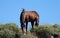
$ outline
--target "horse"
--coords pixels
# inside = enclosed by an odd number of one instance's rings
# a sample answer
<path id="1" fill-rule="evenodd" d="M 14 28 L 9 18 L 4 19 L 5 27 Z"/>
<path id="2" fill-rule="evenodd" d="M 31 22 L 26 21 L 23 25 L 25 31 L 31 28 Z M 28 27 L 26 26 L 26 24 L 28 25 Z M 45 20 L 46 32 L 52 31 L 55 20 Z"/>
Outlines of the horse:
<path id="1" fill-rule="evenodd" d="M 33 29 L 35 28 L 33 27 L 35 22 L 35 26 L 38 27 L 39 23 L 39 16 L 37 12 L 35 11 L 25 11 L 25 9 L 23 9 L 20 15 L 20 20 L 21 28 L 23 33 L 27 33 L 28 22 L 31 22 L 32 28 Z"/>

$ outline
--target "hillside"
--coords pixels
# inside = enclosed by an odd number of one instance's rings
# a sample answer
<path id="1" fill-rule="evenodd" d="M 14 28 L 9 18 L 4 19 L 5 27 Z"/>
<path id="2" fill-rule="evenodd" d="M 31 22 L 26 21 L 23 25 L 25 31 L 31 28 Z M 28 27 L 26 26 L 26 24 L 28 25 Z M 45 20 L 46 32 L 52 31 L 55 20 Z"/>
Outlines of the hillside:
<path id="1" fill-rule="evenodd" d="M 34 30 L 30 29 L 30 32 L 29 30 L 27 35 L 23 35 L 22 30 L 21 32 L 21 28 L 19 28 L 17 24 L 13 23 L 8 23 L 6 24 L 0 24 L 0 38 L 51 38 L 51 36 L 59 38 L 60 36 L 60 25 L 58 24 L 51 25 L 51 24 L 40 25 L 38 28 L 34 28 Z"/>

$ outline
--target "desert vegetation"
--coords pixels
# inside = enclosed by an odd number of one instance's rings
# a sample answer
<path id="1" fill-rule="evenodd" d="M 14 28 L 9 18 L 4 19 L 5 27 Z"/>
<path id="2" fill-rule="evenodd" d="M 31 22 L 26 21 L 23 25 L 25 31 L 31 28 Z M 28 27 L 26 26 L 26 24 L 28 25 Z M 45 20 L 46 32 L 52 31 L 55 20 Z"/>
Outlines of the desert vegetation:
<path id="1" fill-rule="evenodd" d="M 27 35 L 23 35 L 23 34 L 20 27 L 18 27 L 18 25 L 14 23 L 9 23 L 5 24 L 0 24 L 0 38 L 50 38 L 48 37 L 53 36 L 59 38 L 60 36 L 60 24 L 52 24 L 54 25 L 49 24 L 39 25 L 39 27 L 37 28 L 32 29 L 34 30 L 31 29 L 29 30 Z"/>

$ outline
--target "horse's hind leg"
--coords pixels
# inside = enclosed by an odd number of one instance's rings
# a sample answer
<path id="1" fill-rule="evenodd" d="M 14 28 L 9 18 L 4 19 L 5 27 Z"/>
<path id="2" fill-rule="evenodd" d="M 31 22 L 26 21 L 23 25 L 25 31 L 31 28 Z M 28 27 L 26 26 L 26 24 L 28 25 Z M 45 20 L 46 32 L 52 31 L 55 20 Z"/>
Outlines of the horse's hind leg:
<path id="1" fill-rule="evenodd" d="M 21 28 L 23 33 L 24 33 L 23 26 L 22 22 L 21 24 Z"/>
<path id="2" fill-rule="evenodd" d="M 21 23 L 21 27 L 23 34 L 25 31 L 25 24 Z"/>
<path id="3" fill-rule="evenodd" d="M 26 27 L 24 23 L 22 23 L 21 26 L 22 31 L 25 36 L 26 34 L 25 35 L 26 32 Z"/>
<path id="4" fill-rule="evenodd" d="M 26 34 L 27 34 L 28 22 L 26 22 Z"/>

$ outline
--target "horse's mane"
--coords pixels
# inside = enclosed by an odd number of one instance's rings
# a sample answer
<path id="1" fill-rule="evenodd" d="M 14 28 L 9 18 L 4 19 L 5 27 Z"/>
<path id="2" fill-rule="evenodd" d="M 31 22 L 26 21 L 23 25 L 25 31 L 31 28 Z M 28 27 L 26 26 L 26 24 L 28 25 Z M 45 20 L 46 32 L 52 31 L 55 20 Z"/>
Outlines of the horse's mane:
<path id="1" fill-rule="evenodd" d="M 39 14 L 35 11 L 31 11 L 37 14 L 39 17 Z"/>

